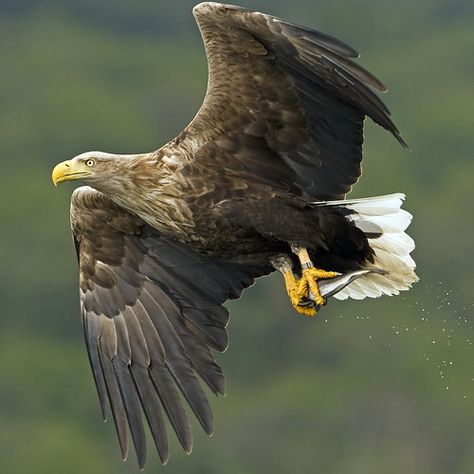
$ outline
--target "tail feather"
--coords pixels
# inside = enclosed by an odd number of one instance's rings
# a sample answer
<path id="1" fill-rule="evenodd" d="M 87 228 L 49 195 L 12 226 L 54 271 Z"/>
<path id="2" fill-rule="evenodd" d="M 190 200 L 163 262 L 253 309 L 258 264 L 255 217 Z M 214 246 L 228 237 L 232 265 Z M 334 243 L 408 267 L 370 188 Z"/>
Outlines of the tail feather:
<path id="1" fill-rule="evenodd" d="M 343 207 L 351 212 L 347 217 L 361 230 L 367 234 L 369 244 L 374 251 L 374 263 L 366 266 L 367 269 L 375 269 L 384 270 L 383 274 L 375 272 L 364 274 L 333 296 L 338 299 L 362 299 L 366 297 L 378 297 L 384 295 L 395 295 L 404 290 L 408 290 L 418 279 L 415 273 L 416 264 L 410 254 L 415 249 L 415 244 L 412 238 L 405 232 L 412 219 L 411 214 L 401 208 L 405 196 L 400 193 L 369 198 L 318 203 L 318 205 Z"/>

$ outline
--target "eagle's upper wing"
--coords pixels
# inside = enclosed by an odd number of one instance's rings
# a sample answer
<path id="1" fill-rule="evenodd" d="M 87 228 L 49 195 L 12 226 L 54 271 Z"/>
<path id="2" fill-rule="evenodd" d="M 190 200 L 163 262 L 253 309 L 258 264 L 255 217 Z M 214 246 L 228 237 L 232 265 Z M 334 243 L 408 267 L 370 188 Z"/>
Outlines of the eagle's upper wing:
<path id="1" fill-rule="evenodd" d="M 215 394 L 224 394 L 224 377 L 210 350 L 224 351 L 227 346 L 226 326 L 230 314 L 221 304 L 229 298 L 235 298 L 259 276 L 266 272 L 255 266 L 211 260 L 199 255 L 177 242 L 165 237 L 148 226 L 143 221 L 112 203 L 104 194 L 83 186 L 74 192 L 71 205 L 71 224 L 79 262 L 81 309 L 87 347 L 104 417 L 109 404 L 116 427 L 123 455 L 128 456 L 127 423 L 132 436 L 140 466 L 145 464 L 146 450 L 142 411 L 146 417 L 162 462 L 168 460 L 168 444 L 162 412 L 167 415 L 184 449 L 188 452 L 192 449 L 192 432 L 182 401 L 183 396 L 206 432 L 213 432 L 213 417 L 207 398 L 196 376 L 200 377 Z"/>
<path id="2" fill-rule="evenodd" d="M 318 32 L 263 14 L 232 6 L 209 2 L 197 5 L 193 10 L 205 43 L 209 67 L 208 90 L 202 106 L 194 120 L 175 140 L 175 144 L 183 144 L 193 150 L 195 159 L 205 156 L 212 160 L 223 159 L 226 167 L 258 176 L 278 186 L 293 186 L 315 199 L 342 199 L 360 175 L 363 137 L 363 121 L 366 115 L 391 132 L 403 143 L 386 107 L 373 91 L 385 91 L 385 87 L 376 78 L 353 61 L 358 55 L 354 50 L 340 41 Z"/>

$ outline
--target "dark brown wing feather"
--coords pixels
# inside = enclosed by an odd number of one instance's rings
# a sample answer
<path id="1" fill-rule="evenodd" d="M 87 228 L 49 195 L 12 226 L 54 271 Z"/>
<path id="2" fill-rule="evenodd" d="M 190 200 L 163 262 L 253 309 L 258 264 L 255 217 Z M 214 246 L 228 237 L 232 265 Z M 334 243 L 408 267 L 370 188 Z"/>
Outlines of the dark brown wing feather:
<path id="1" fill-rule="evenodd" d="M 192 448 L 191 428 L 180 394 L 184 397 L 206 432 L 213 432 L 213 416 L 206 396 L 197 378 L 197 373 L 215 395 L 224 393 L 225 385 L 222 371 L 215 361 L 211 349 L 223 351 L 227 346 L 228 311 L 222 305 L 228 298 L 237 298 L 245 287 L 250 286 L 256 277 L 265 273 L 266 269 L 258 265 L 221 262 L 201 256 L 179 243 L 160 234 L 141 220 L 118 207 L 100 192 L 84 187 L 74 191 L 71 208 L 71 223 L 79 259 L 81 304 L 86 343 L 104 417 L 109 404 L 118 435 L 123 457 L 128 453 L 127 424 L 131 434 L 140 467 L 144 466 L 146 459 L 146 446 L 142 412 L 147 420 L 162 462 L 168 461 L 169 452 L 163 411 L 169 419 L 183 448 L 189 453 Z"/>
<path id="2" fill-rule="evenodd" d="M 208 155 L 223 160 L 227 171 L 271 183 L 278 188 L 299 188 L 300 193 L 314 199 L 342 199 L 360 175 L 363 121 L 366 115 L 391 132 L 403 144 L 399 132 L 389 116 L 389 111 L 374 91 L 386 91 L 380 81 L 353 61 L 357 54 L 354 50 L 340 41 L 318 32 L 263 14 L 236 7 L 215 3 L 202 3 L 193 9 L 204 40 L 209 64 L 209 79 L 207 95 L 197 116 L 174 142 L 192 151 L 196 160 Z"/>

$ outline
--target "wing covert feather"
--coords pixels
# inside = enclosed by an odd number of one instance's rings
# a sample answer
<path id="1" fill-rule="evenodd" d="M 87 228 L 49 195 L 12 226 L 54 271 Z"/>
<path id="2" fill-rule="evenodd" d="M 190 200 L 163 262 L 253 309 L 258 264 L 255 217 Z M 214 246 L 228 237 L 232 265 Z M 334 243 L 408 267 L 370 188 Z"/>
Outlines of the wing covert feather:
<path id="1" fill-rule="evenodd" d="M 277 188 L 289 188 L 313 199 L 342 199 L 350 190 L 361 174 L 361 167 L 364 117 L 369 116 L 404 144 L 387 108 L 375 92 L 386 92 L 385 87 L 377 78 L 354 61 L 358 55 L 352 48 L 341 41 L 324 34 L 268 15 L 237 7 L 207 1 L 196 6 L 193 11 L 202 35 L 208 60 L 209 74 L 207 93 L 199 112 L 190 124 L 171 144 L 192 151 L 194 160 L 201 160 L 206 157 L 218 157 L 226 168 L 250 180 L 270 182 Z"/>

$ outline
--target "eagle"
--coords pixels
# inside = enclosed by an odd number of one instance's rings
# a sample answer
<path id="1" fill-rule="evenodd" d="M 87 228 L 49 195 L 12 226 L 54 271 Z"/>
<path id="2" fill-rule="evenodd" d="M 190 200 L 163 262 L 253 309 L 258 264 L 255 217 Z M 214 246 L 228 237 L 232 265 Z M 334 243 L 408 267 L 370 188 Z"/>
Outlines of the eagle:
<path id="1" fill-rule="evenodd" d="M 121 155 L 94 151 L 85 153 L 57 165 L 52 172 L 53 184 L 80 179 L 85 185 L 72 193 L 70 219 L 79 268 L 81 313 L 87 349 L 104 419 L 109 410 L 117 431 L 122 457 L 127 459 L 130 434 L 141 469 L 146 464 L 146 422 L 163 465 L 170 459 L 165 416 L 188 454 L 193 444 L 187 403 L 206 433 L 213 434 L 213 415 L 203 384 L 218 396 L 225 393 L 225 382 L 222 370 L 215 360 L 214 352 L 227 350 L 229 313 L 223 303 L 238 296 L 258 278 L 276 271 L 281 272 L 292 307 L 303 316 L 313 317 L 331 296 L 341 299 L 395 295 L 417 282 L 413 258 L 414 241 L 405 233 L 412 216 L 401 208 L 404 194 L 349 200 L 345 198 L 361 174 L 364 117 L 368 116 L 406 146 L 378 92 L 387 91 L 381 81 L 356 63 L 357 51 L 336 38 L 274 17 L 235 6 L 205 1 L 192 9 L 207 52 L 209 74 L 206 98 L 194 119 L 176 138 L 151 153 Z"/>

